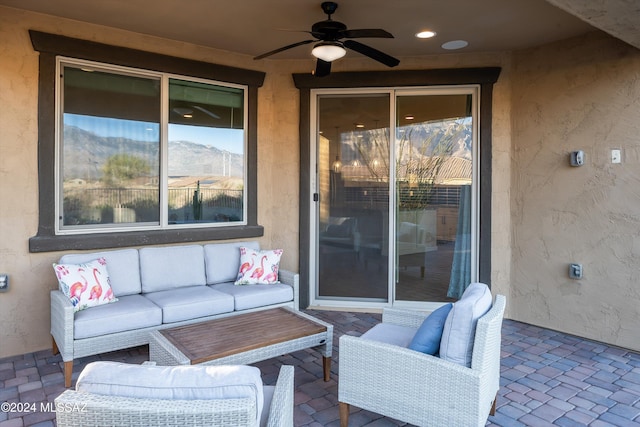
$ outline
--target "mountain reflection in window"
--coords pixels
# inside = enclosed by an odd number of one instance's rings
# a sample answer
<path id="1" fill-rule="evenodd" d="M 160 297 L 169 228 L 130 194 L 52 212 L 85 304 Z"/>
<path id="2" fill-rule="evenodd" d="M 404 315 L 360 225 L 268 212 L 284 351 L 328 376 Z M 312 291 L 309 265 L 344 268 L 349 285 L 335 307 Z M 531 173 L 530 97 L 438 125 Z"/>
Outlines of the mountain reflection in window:
<path id="1" fill-rule="evenodd" d="M 59 227 L 62 232 L 80 229 L 106 231 L 132 227 L 157 229 L 166 227 L 235 225 L 246 221 L 244 210 L 245 191 L 245 88 L 227 87 L 209 82 L 172 78 L 160 74 L 105 69 L 99 66 L 63 64 L 60 102 L 62 111 L 59 149 Z M 163 108 L 163 98 L 168 105 Z"/>

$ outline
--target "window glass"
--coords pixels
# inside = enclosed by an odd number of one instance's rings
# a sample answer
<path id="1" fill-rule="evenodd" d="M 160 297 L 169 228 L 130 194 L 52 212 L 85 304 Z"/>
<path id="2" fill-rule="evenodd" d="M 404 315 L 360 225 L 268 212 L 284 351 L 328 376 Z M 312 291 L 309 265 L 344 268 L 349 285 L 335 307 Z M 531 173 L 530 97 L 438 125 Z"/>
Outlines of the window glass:
<path id="1" fill-rule="evenodd" d="M 168 220 L 170 224 L 230 222 L 243 221 L 244 191 L 244 106 L 243 91 L 239 89 L 175 79 L 169 79 L 168 174 Z"/>
<path id="2" fill-rule="evenodd" d="M 116 230 L 124 227 L 161 228 L 191 226 L 210 226 L 245 222 L 245 92 L 243 88 L 228 87 L 208 82 L 174 78 L 158 74 L 129 72 L 106 68 L 62 63 L 62 70 L 58 192 L 60 231 Z M 168 135 L 164 144 L 162 135 Z"/>
<path id="3" fill-rule="evenodd" d="M 60 159 L 61 209 L 60 221 L 63 228 L 103 228 L 117 225 L 144 223 L 159 224 L 160 122 L 160 85 L 158 79 L 102 72 L 93 69 L 65 66 L 63 73 L 63 98 Z"/>

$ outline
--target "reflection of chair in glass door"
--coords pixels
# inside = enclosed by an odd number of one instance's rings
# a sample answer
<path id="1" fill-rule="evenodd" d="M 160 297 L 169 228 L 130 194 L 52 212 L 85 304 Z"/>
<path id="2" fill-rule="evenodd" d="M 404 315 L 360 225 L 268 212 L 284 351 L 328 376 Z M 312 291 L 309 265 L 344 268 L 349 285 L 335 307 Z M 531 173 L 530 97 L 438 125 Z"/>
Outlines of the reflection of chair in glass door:
<path id="1" fill-rule="evenodd" d="M 357 218 L 353 217 L 330 217 L 327 223 L 319 234 L 320 242 L 319 248 L 322 261 L 331 264 L 347 261 L 348 262 L 356 262 L 358 258 L 358 247 L 356 239 Z"/>
<path id="2" fill-rule="evenodd" d="M 366 209 L 359 212 L 358 226 L 356 236 L 359 246 L 359 254 L 363 262 L 366 269 L 370 260 L 378 265 L 378 271 L 382 271 L 382 267 L 386 265 L 387 247 L 387 220 L 388 216 L 387 212 L 375 209 Z"/>
<path id="3" fill-rule="evenodd" d="M 426 256 L 428 252 L 437 251 L 436 228 L 436 211 L 432 209 L 408 211 L 399 211 L 397 220 L 398 224 L 396 242 L 396 250 L 400 267 L 419 266 L 421 279 L 425 277 Z"/>

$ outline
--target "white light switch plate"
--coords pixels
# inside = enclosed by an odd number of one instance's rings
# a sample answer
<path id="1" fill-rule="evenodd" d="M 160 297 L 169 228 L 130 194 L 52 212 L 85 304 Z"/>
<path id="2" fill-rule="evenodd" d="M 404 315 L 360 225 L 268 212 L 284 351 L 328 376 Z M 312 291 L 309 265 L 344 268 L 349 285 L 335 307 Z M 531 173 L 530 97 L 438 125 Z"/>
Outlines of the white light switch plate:
<path id="1" fill-rule="evenodd" d="M 621 163 L 621 150 L 619 149 L 612 149 L 611 152 L 611 163 L 618 164 L 616 163 Z"/>

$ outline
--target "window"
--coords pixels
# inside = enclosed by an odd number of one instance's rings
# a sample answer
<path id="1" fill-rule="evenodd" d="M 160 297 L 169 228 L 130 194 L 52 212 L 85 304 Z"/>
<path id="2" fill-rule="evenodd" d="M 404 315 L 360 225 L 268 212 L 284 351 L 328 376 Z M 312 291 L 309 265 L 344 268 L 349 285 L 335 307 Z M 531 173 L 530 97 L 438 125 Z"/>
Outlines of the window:
<path id="1" fill-rule="evenodd" d="M 30 252 L 108 248 L 155 244 L 257 237 L 263 235 L 263 228 L 257 224 L 257 155 L 257 91 L 264 79 L 264 73 L 157 54 L 39 32 L 30 31 L 32 44 L 40 56 L 38 119 L 39 226 L 37 235 L 29 240 Z"/>
<path id="2" fill-rule="evenodd" d="M 101 232 L 135 228 L 140 229 L 216 226 L 247 223 L 244 211 L 245 191 L 245 88 L 212 82 L 93 63 L 59 59 L 58 112 L 58 125 L 57 233 Z"/>

